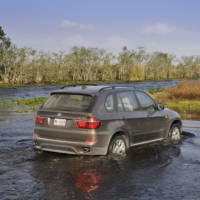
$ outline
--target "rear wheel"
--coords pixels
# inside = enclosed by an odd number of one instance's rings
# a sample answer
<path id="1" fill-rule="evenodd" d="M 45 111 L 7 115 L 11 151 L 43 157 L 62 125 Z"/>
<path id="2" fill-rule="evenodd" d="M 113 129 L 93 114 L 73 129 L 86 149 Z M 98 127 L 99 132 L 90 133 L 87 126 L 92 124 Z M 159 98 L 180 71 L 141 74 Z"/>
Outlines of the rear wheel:
<path id="1" fill-rule="evenodd" d="M 117 135 L 119 136 L 115 136 L 111 141 L 109 147 L 109 154 L 111 155 L 115 155 L 122 156 L 126 155 L 127 148 L 126 139 L 124 135 Z"/>
<path id="2" fill-rule="evenodd" d="M 181 138 L 181 128 L 179 124 L 173 124 L 169 132 L 168 136 L 169 142 L 173 143 L 174 144 L 178 144 L 180 142 Z"/>
<path id="3" fill-rule="evenodd" d="M 42 154 L 43 154 L 44 151 L 36 149 L 37 148 L 33 148 L 34 152 L 39 155 Z"/>

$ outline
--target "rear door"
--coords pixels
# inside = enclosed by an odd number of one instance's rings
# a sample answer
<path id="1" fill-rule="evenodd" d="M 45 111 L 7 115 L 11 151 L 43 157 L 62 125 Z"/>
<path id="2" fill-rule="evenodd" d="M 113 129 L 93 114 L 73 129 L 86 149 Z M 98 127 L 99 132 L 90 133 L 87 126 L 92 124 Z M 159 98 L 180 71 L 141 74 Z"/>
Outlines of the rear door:
<path id="1" fill-rule="evenodd" d="M 138 102 L 132 90 L 130 91 L 117 92 L 117 110 L 122 119 L 124 123 L 125 129 L 129 131 L 130 135 L 131 143 L 132 144 L 139 141 L 135 141 L 135 136 L 138 135 L 144 131 L 143 120 L 146 116 L 146 112 L 141 112 Z"/>
<path id="2" fill-rule="evenodd" d="M 135 91 L 135 94 L 138 101 L 140 105 L 140 112 L 142 113 L 142 117 L 141 122 L 143 127 L 141 132 L 136 134 L 135 136 L 135 140 L 139 142 L 143 142 L 149 140 L 153 140 L 162 138 L 164 135 L 164 128 L 166 123 L 166 119 L 163 110 L 160 110 L 156 109 L 156 103 L 149 95 L 144 92 L 140 91 Z"/>

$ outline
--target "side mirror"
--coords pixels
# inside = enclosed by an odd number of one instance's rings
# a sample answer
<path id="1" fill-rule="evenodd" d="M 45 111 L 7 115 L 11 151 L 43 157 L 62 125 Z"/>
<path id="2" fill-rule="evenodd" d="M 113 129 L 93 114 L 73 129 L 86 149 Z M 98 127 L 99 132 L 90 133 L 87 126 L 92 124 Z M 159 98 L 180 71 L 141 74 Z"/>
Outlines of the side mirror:
<path id="1" fill-rule="evenodd" d="M 165 108 L 164 104 L 160 103 L 157 104 L 157 109 L 160 110 L 164 110 Z"/>

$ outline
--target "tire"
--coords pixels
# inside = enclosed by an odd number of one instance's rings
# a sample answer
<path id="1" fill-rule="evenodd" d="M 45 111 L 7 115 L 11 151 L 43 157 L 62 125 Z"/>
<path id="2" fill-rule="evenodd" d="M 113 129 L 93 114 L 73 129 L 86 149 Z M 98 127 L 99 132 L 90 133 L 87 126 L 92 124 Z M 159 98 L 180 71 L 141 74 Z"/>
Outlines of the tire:
<path id="1" fill-rule="evenodd" d="M 108 150 L 109 155 L 124 156 L 127 154 L 127 148 L 126 137 L 123 135 L 120 135 L 116 136 L 111 140 Z"/>
<path id="2" fill-rule="evenodd" d="M 38 155 L 43 154 L 44 151 L 41 150 L 36 148 L 37 147 L 33 146 L 33 151 L 36 152 L 34 153 Z"/>
<path id="3" fill-rule="evenodd" d="M 168 134 L 168 139 L 170 143 L 174 144 L 178 144 L 180 142 L 181 138 L 181 128 L 180 124 L 173 124 L 171 128 L 170 129 L 169 133 Z"/>

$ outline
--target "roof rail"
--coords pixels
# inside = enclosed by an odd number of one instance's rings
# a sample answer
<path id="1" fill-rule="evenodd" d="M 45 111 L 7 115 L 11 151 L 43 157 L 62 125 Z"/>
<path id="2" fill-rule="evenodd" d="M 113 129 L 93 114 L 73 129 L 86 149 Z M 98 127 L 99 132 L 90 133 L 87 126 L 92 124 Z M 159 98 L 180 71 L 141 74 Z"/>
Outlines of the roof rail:
<path id="1" fill-rule="evenodd" d="M 123 88 L 132 88 L 137 89 L 137 87 L 133 86 L 107 86 L 102 88 L 98 91 L 100 92 L 106 89 L 110 89 Z"/>
<path id="2" fill-rule="evenodd" d="M 67 87 L 71 87 L 82 86 L 98 86 L 98 84 L 68 84 L 63 86 L 59 89 L 63 89 Z"/>

